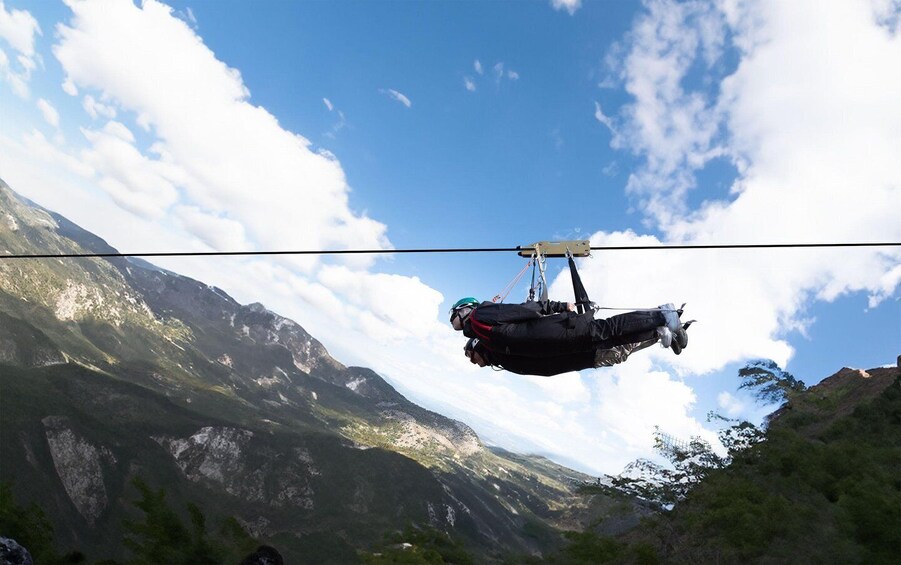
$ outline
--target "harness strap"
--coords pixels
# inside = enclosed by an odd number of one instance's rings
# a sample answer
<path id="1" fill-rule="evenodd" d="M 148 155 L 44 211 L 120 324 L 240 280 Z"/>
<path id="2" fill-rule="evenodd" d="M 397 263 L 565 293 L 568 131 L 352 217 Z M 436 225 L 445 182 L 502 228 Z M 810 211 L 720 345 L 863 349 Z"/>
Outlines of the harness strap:
<path id="1" fill-rule="evenodd" d="M 476 317 L 476 310 L 473 310 L 469 317 L 470 326 L 472 330 L 480 340 L 487 344 L 491 342 L 490 336 L 491 330 L 491 326 L 480 321 Z"/>
<path id="2" fill-rule="evenodd" d="M 507 296 L 518 283 L 524 274 L 532 264 L 532 259 L 531 259 L 522 270 L 516 275 L 512 281 L 505 286 L 500 293 L 496 295 L 492 298 L 492 302 L 496 303 L 499 302 L 503 302 Z"/>
<path id="3" fill-rule="evenodd" d="M 592 304 L 579 275 L 571 252 L 567 248 L 567 254 L 574 292 L 576 306 L 579 314 L 583 314 L 591 308 Z"/>

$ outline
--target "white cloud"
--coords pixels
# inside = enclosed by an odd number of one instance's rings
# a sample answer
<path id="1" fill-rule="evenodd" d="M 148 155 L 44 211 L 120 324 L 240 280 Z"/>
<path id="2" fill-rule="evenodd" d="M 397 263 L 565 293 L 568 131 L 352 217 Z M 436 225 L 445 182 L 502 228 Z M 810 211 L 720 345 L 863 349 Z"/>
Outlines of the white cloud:
<path id="1" fill-rule="evenodd" d="M 748 409 L 743 402 L 728 392 L 723 391 L 719 394 L 717 398 L 718 407 L 723 411 L 725 416 L 732 418 L 735 418 L 743 414 Z"/>
<path id="2" fill-rule="evenodd" d="M 393 99 L 399 102 L 409 109 L 413 105 L 409 98 L 402 93 L 396 90 L 392 89 L 382 89 L 381 92 L 385 93 Z"/>
<path id="3" fill-rule="evenodd" d="M 517 81 L 521 77 L 518 72 L 511 69 L 505 69 L 505 64 L 502 60 L 492 66 L 491 71 L 496 85 L 500 84 L 502 80 Z M 478 76 L 474 77 L 470 76 L 464 76 L 464 86 L 468 91 L 473 92 L 477 90 L 478 86 L 479 76 L 484 75 L 485 71 L 481 62 L 477 59 L 474 63 L 474 68 Z"/>
<path id="4" fill-rule="evenodd" d="M 244 251 L 252 249 L 246 238 L 244 226 L 239 222 L 206 212 L 194 206 L 175 206 L 174 213 L 186 231 L 194 235 L 212 250 L 229 251 Z"/>
<path id="5" fill-rule="evenodd" d="M 322 98 L 323 102 L 327 108 L 330 113 L 334 108 L 332 103 L 331 102 L 328 98 Z"/>
<path id="6" fill-rule="evenodd" d="M 677 437 L 701 436 L 715 439 L 714 434 L 705 430 L 699 423 L 687 414 L 696 401 L 695 394 L 687 384 L 674 380 L 664 372 L 653 370 L 647 358 L 639 353 L 628 362 L 600 375 L 596 383 L 597 404 L 594 408 L 597 428 L 607 431 L 609 441 L 616 439 L 623 450 L 615 467 L 620 468 L 644 453 L 648 453 L 653 444 L 653 433 L 656 426 Z"/>
<path id="7" fill-rule="evenodd" d="M 582 0 L 551 0 L 551 4 L 554 9 L 558 11 L 562 10 L 566 10 L 572 16 L 581 6 Z"/>
<path id="8" fill-rule="evenodd" d="M 82 90 L 98 90 L 104 99 L 139 116 L 138 123 L 156 136 L 156 157 L 146 157 L 135 147 L 128 149 L 133 175 L 162 178 L 164 190 L 150 193 L 140 189 L 142 205 L 129 208 L 140 213 L 158 215 L 179 200 L 217 215 L 228 213 L 247 230 L 247 237 L 265 248 L 319 249 L 349 247 L 386 248 L 385 225 L 349 210 L 347 182 L 338 161 L 310 150 L 307 139 L 282 129 L 275 118 L 264 109 L 248 103 L 249 92 L 237 71 L 220 62 L 185 23 L 171 16 L 171 7 L 149 0 L 140 7 L 127 3 L 78 2 L 71 5 L 74 15 L 71 24 L 58 26 L 59 41 L 53 48 L 70 81 Z M 95 147 L 93 164 L 100 173 L 121 181 L 121 160 L 100 158 Z M 125 207 L 129 194 L 116 183 L 108 180 L 105 184 Z M 357 257 L 355 262 L 371 263 L 373 258 Z M 142 45 L 157 45 L 155 50 L 144 49 Z M 103 138 L 90 139 L 95 145 Z"/>
<path id="9" fill-rule="evenodd" d="M 761 3 L 744 5 L 741 11 L 720 14 L 714 4 L 653 1 L 633 29 L 621 72 L 635 101 L 625 108 L 623 127 L 615 144 L 643 156 L 647 163 L 630 178 L 629 188 L 640 197 L 641 208 L 668 241 L 684 243 L 761 243 L 901 241 L 901 225 L 897 221 L 901 195 L 901 75 L 891 70 L 901 68 L 901 36 L 886 34 L 865 3 L 822 6 L 821 2 Z M 609 305 L 652 305 L 667 301 L 688 301 L 687 315 L 701 321 L 690 330 L 691 347 L 671 363 L 682 372 L 700 373 L 754 357 L 769 357 L 784 365 L 793 355 L 785 333 L 814 324 L 804 312 L 811 299 L 832 300 L 846 292 L 867 291 L 874 305 L 898 290 L 901 255 L 897 249 L 827 250 L 766 250 L 746 252 L 668 252 L 638 256 L 627 252 L 600 253 L 582 264 L 589 291 Z M 688 214 L 687 191 L 695 185 L 695 173 L 716 156 L 733 161 L 740 175 L 729 194 L 716 195 L 696 211 Z M 687 72 L 695 64 L 710 69 L 723 51 L 727 24 L 742 55 L 737 69 L 720 84 L 688 92 Z M 633 233 L 596 233 L 591 239 L 598 244 L 650 241 Z"/>
<path id="10" fill-rule="evenodd" d="M 193 29 L 198 29 L 198 22 L 191 8 L 187 6 L 184 11 L 178 10 L 173 12 L 174 16 L 184 21 Z"/>
<path id="11" fill-rule="evenodd" d="M 621 72 L 627 92 L 635 98 L 635 102 L 624 107 L 625 125 L 614 139 L 614 147 L 628 147 L 644 156 L 648 160 L 644 170 L 630 176 L 628 190 L 642 199 L 643 206 L 659 221 L 665 223 L 686 212 L 684 204 L 685 195 L 695 185 L 692 173 L 724 152 L 716 143 L 720 114 L 714 102 L 706 99 L 702 91 L 686 91 L 684 79 L 700 53 L 708 54 L 704 59 L 708 71 L 722 49 L 724 28 L 723 15 L 707 2 L 682 3 L 669 0 L 655 0 L 647 3 L 648 14 L 638 19 L 630 33 L 631 49 L 626 55 Z"/>
<path id="12" fill-rule="evenodd" d="M 589 396 L 590 392 L 583 379 L 579 373 L 567 373 L 562 375 L 558 375 L 551 378 L 531 376 L 522 376 L 521 378 L 542 390 L 542 394 L 555 403 L 560 405 L 571 404 L 582 404 Z"/>
<path id="13" fill-rule="evenodd" d="M 11 145 L 8 141 L 5 148 L 9 156 L 9 160 L 4 163 L 4 175 L 6 175 L 6 169 L 11 167 L 12 162 L 26 164 L 30 161 L 29 155 L 40 163 L 39 167 L 47 163 L 60 167 L 66 171 L 74 174 L 81 178 L 90 178 L 94 176 L 95 170 L 80 158 L 61 151 L 42 134 L 38 130 L 33 130 L 24 136 L 23 145 Z M 14 159 L 12 155 L 17 155 L 19 159 Z M 47 185 L 52 186 L 54 182 L 48 182 Z M 33 174 L 25 178 L 33 178 Z M 18 178 L 13 175 L 8 178 Z M 58 185 L 65 185 L 61 181 Z"/>
<path id="14" fill-rule="evenodd" d="M 142 154 L 134 144 L 135 140 L 131 131 L 125 125 L 110 120 L 102 130 L 82 129 L 84 136 L 92 146 L 81 154 L 84 162 L 93 168 L 99 175 L 98 186 L 104 190 L 123 208 L 137 215 L 150 219 L 161 219 L 170 207 L 178 201 L 178 191 L 176 187 L 177 171 L 173 171 L 164 163 L 149 158 Z"/>
<path id="15" fill-rule="evenodd" d="M 55 128 L 59 126 L 59 114 L 55 107 L 42 97 L 37 101 L 37 105 L 43 116 L 46 122 Z"/>
<path id="16" fill-rule="evenodd" d="M 396 336 L 426 338 L 435 332 L 446 331 L 445 327 L 438 321 L 440 305 L 444 297 L 435 290 L 422 283 L 419 278 L 388 274 L 355 271 L 343 266 L 324 266 L 319 272 L 318 281 L 326 287 L 346 297 L 348 304 L 370 312 L 373 316 L 370 337 L 380 341 L 392 333 Z M 410 303 L 418 305 L 416 309 L 409 308 Z"/>
<path id="17" fill-rule="evenodd" d="M 35 18 L 27 11 L 14 9 L 7 11 L 4 2 L 0 0 L 0 37 L 8 43 L 11 47 L 24 56 L 30 59 L 35 56 L 34 44 L 36 35 L 41 35 L 40 26 Z"/>
<path id="18" fill-rule="evenodd" d="M 616 134 L 612 118 L 604 114 L 601 107 L 600 103 L 595 101 L 595 111 L 594 116 L 597 121 L 602 124 L 606 126 L 612 133 Z"/>
<path id="19" fill-rule="evenodd" d="M 78 90 L 74 83 L 68 78 L 62 83 L 61 87 L 65 93 L 71 96 L 78 96 Z"/>
<path id="20" fill-rule="evenodd" d="M 18 69 L 13 65 L 5 51 L 0 50 L 0 76 L 7 81 L 15 94 L 21 98 L 28 98 L 31 73 L 37 66 L 38 55 L 35 50 L 35 36 L 41 34 L 41 30 L 37 21 L 28 11 L 14 9 L 7 11 L 4 2 L 0 0 L 0 39 L 4 40 L 17 54 L 14 59 L 18 64 Z"/>
<path id="21" fill-rule="evenodd" d="M 91 95 L 86 95 L 83 100 L 83 109 L 93 118 L 103 117 L 109 119 L 114 119 L 116 116 L 116 112 L 115 108 L 98 101 Z M 77 90 L 74 91 L 77 95 Z"/>

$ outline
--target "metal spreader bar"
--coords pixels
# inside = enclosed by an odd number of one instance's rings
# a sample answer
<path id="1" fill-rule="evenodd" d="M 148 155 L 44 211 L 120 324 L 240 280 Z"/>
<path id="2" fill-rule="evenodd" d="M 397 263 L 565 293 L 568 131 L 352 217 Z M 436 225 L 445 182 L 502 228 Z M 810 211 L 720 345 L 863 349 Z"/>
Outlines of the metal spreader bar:
<path id="1" fill-rule="evenodd" d="M 516 249 L 519 255 L 523 257 L 530 257 L 534 254 L 546 257 L 557 257 L 566 258 L 568 252 L 575 257 L 586 257 L 590 255 L 591 249 L 589 240 L 571 240 L 559 242 L 542 241 L 527 245 L 518 246 Z"/>

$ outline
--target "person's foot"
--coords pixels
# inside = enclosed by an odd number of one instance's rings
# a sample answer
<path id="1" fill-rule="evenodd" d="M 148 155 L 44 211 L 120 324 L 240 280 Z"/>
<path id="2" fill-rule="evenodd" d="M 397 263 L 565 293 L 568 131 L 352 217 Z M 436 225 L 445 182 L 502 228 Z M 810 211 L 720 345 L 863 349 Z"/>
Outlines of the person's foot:
<path id="1" fill-rule="evenodd" d="M 681 323 L 679 318 L 680 312 L 675 307 L 673 303 L 666 303 L 658 307 L 664 318 L 666 327 L 672 332 L 678 331 L 681 327 Z"/>
<path id="2" fill-rule="evenodd" d="M 687 325 L 672 333 L 672 338 L 671 347 L 674 353 L 678 356 L 687 346 L 688 340 L 688 336 L 686 331 Z"/>

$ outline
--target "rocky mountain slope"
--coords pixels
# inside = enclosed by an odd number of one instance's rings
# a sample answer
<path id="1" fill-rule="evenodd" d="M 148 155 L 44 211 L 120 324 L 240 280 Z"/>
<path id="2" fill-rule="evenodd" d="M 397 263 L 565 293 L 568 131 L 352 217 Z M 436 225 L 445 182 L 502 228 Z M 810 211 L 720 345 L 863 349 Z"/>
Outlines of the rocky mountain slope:
<path id="1" fill-rule="evenodd" d="M 257 304 L 241 305 L 221 290 L 132 258 L 0 259 L 0 481 L 10 482 L 19 498 L 38 503 L 51 516 L 61 544 L 83 548 L 93 558 L 122 556 L 120 522 L 129 515 L 133 476 L 165 489 L 173 500 L 197 502 L 213 514 L 235 516 L 251 534 L 277 545 L 296 561 L 313 543 L 345 556 L 412 522 L 450 532 L 484 556 L 506 551 L 540 553 L 554 539 L 554 526 L 575 521 L 585 503 L 573 493 L 573 484 L 589 478 L 546 461 L 485 448 L 470 427 L 413 404 L 370 369 L 344 366 L 298 324 Z M 0 180 L 0 254 L 113 252 L 102 239 L 20 197 Z"/>

